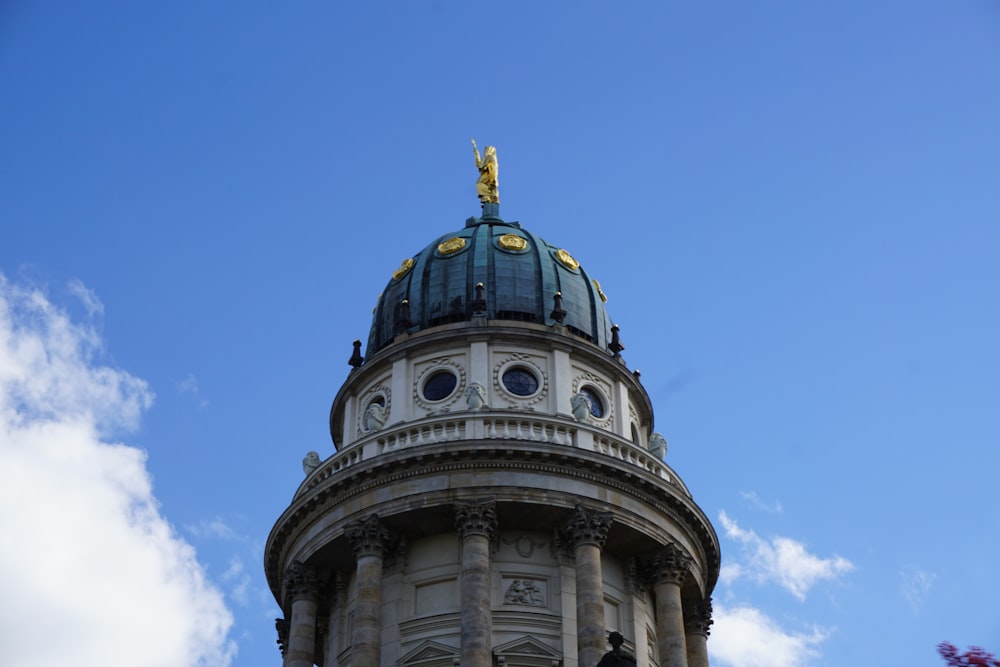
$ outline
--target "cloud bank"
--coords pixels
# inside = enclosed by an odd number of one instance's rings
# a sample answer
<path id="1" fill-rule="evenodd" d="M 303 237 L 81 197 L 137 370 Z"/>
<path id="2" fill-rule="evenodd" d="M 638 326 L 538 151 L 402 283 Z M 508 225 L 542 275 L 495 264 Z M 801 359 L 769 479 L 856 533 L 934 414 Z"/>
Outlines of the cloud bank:
<path id="1" fill-rule="evenodd" d="M 143 411 L 151 405 L 154 396 L 143 380 L 97 362 L 102 342 L 92 326 L 75 324 L 39 290 L 13 285 L 0 274 L 0 522 L 5 532 L 0 544 L 0 622 L 4 638 L 4 664 L 13 667 L 66 664 L 81 667 L 223 667 L 230 664 L 236 648 L 227 637 L 233 620 L 220 592 L 208 581 L 192 547 L 178 536 L 157 508 L 143 450 L 111 441 L 114 434 L 137 426 Z M 74 282 L 70 290 L 85 300 L 89 314 L 101 313 L 100 301 L 82 283 Z"/>
<path id="2" fill-rule="evenodd" d="M 804 667 L 814 663 L 819 656 L 818 646 L 828 637 L 826 633 L 817 628 L 805 633 L 789 632 L 781 628 L 779 624 L 759 610 L 748 606 L 729 608 L 715 604 L 712 637 L 708 644 L 710 655 L 714 664 L 721 664 L 727 667 Z"/>

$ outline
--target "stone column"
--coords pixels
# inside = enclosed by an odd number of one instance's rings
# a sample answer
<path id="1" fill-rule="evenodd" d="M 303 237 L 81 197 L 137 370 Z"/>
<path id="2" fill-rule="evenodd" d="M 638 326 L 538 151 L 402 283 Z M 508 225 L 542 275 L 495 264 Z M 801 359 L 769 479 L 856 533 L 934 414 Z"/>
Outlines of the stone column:
<path id="1" fill-rule="evenodd" d="M 709 667 L 707 647 L 707 638 L 710 633 L 709 628 L 712 623 L 712 601 L 710 597 L 701 600 L 684 601 L 684 620 L 687 649 L 688 667 Z"/>
<path id="2" fill-rule="evenodd" d="M 332 580 L 331 592 L 329 599 L 330 611 L 329 615 L 324 667 L 337 667 L 337 657 L 344 647 L 341 643 L 341 630 L 343 621 L 346 598 L 345 583 L 346 578 L 343 572 L 337 572 Z"/>
<path id="3" fill-rule="evenodd" d="M 283 585 L 285 600 L 291 599 L 291 616 L 288 626 L 288 632 L 283 661 L 283 667 L 313 667 L 315 660 L 317 607 L 322 580 L 317 569 L 300 561 L 294 561 L 285 574 Z"/>
<path id="4" fill-rule="evenodd" d="M 356 605 L 351 640 L 351 664 L 359 667 L 379 667 L 381 642 L 381 591 L 383 560 L 392 534 L 379 521 L 376 515 L 354 522 L 346 527 L 345 532 L 354 549 L 356 560 Z"/>
<path id="5" fill-rule="evenodd" d="M 576 577 L 576 599 L 578 664 L 582 667 L 597 665 L 606 650 L 606 635 L 604 611 L 603 580 L 601 554 L 612 520 L 611 512 L 603 512 L 577 505 L 573 515 L 564 529 L 564 533 L 573 545 Z"/>
<path id="6" fill-rule="evenodd" d="M 456 526 L 462 541 L 462 565 L 460 585 L 461 595 L 461 667 L 490 667 L 492 663 L 492 618 L 490 584 L 490 544 L 496 530 L 495 499 L 488 498 L 476 501 L 455 504 Z"/>
<path id="7" fill-rule="evenodd" d="M 656 607 L 657 645 L 660 665 L 667 667 L 688 667 L 683 611 L 680 588 L 688 574 L 692 559 L 687 556 L 676 545 L 668 544 L 650 561 Z"/>

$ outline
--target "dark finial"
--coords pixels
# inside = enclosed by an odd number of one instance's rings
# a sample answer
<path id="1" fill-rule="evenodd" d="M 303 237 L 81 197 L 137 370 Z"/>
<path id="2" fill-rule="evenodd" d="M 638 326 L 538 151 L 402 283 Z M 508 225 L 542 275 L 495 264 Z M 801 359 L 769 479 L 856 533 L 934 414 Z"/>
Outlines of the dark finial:
<path id="1" fill-rule="evenodd" d="M 472 303 L 472 307 L 473 313 L 484 313 L 486 310 L 486 303 L 484 295 L 484 284 L 480 282 L 475 285 L 475 297 Z"/>
<path id="2" fill-rule="evenodd" d="M 633 375 L 636 380 L 640 381 L 641 374 L 638 368 L 633 370 Z"/>
<path id="3" fill-rule="evenodd" d="M 357 338 L 353 343 L 353 353 L 348 362 L 349 365 L 356 369 L 360 367 L 363 363 L 363 358 L 361 354 L 361 341 Z"/>
<path id="4" fill-rule="evenodd" d="M 399 315 L 396 322 L 397 332 L 405 330 L 411 327 L 412 323 L 410 319 L 410 308 L 408 299 L 404 299 L 400 304 L 399 309 Z"/>
<path id="5" fill-rule="evenodd" d="M 556 292 L 554 295 L 554 307 L 550 315 L 551 319 L 552 319 L 561 324 L 562 324 L 567 314 L 567 310 L 563 309 L 561 292 Z"/>
<path id="6" fill-rule="evenodd" d="M 611 328 L 612 337 L 608 347 L 615 357 L 619 357 L 621 352 L 625 349 L 624 345 L 621 343 L 619 333 L 619 328 L 617 324 L 613 324 Z"/>

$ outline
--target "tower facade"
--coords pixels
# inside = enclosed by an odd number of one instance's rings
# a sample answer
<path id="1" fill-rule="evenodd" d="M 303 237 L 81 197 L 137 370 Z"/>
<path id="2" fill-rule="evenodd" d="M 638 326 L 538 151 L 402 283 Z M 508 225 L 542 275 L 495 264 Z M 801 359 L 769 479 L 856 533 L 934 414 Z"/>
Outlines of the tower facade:
<path id="1" fill-rule="evenodd" d="M 712 591 L 719 573 L 720 555 L 716 532 L 677 474 L 663 461 L 667 442 L 653 430 L 653 408 L 637 374 L 626 368 L 617 329 L 610 321 L 600 286 L 565 248 L 554 246 L 515 223 L 501 220 L 498 204 L 484 199 L 482 216 L 435 240 L 396 268 L 378 301 L 364 357 L 356 341 L 351 372 L 333 401 L 329 422 L 335 452 L 324 460 L 312 451 L 303 464 L 307 476 L 269 535 L 264 559 L 268 582 L 285 616 L 277 622 L 284 667 L 409 667 L 595 667 L 608 651 L 608 632 L 620 632 L 624 651 L 640 666 L 706 667 Z"/>

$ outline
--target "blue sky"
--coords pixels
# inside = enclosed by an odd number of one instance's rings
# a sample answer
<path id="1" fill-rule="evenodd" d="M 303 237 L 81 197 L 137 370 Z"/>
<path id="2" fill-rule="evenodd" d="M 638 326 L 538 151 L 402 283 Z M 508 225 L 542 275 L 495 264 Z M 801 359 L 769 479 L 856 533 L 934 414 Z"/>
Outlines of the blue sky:
<path id="1" fill-rule="evenodd" d="M 725 557 L 709 651 L 719 667 L 938 665 L 934 647 L 942 639 L 1000 650 L 997 473 L 1000 463 L 1000 4 L 978 1 L 610 3 L 55 2 L 0 4 L 0 520 L 8 537 L 0 548 L 0 631 L 13 667 L 72 659 L 76 665 L 277 665 L 272 602 L 261 573 L 262 542 L 302 478 L 300 459 L 310 449 L 332 453 L 326 422 L 331 400 L 347 374 L 352 339 L 366 337 L 374 300 L 400 261 L 478 212 L 469 137 L 499 147 L 501 215 L 566 248 L 600 280 L 621 330 L 628 366 L 639 369 L 670 447 L 666 457 L 717 526 Z"/>

